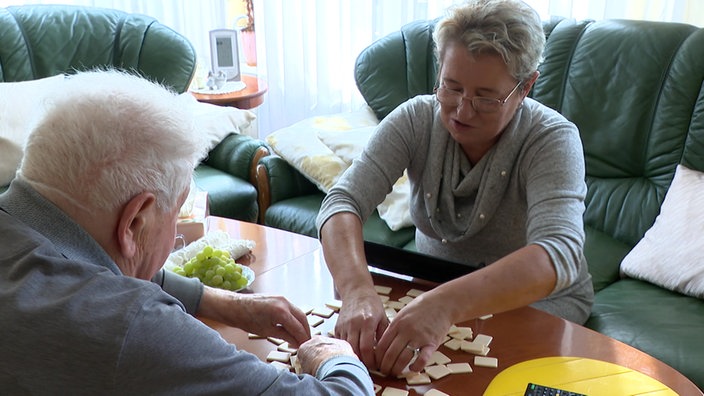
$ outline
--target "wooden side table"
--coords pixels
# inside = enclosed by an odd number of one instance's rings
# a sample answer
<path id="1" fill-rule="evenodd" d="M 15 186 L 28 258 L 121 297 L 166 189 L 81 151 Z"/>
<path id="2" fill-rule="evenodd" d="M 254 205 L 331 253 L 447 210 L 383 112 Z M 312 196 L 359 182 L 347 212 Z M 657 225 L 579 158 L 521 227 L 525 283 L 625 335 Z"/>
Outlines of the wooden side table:
<path id="1" fill-rule="evenodd" d="M 247 85 L 244 89 L 234 92 L 222 94 L 207 94 L 191 92 L 198 101 L 223 106 L 229 106 L 236 107 L 240 109 L 251 109 L 263 104 L 263 96 L 267 91 L 268 88 L 266 82 L 254 75 L 242 74 L 240 79 Z"/>

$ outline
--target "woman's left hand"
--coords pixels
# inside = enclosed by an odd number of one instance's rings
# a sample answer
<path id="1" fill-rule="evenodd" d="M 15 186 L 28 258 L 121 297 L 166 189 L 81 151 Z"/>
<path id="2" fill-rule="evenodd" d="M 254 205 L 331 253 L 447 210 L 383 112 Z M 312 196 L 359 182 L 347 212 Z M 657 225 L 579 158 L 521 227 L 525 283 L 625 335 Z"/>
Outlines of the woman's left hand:
<path id="1" fill-rule="evenodd" d="M 417 372 L 421 371 L 429 360 L 432 354 L 438 347 L 443 340 L 453 323 L 450 314 L 450 310 L 432 298 L 432 292 L 427 292 L 415 299 L 399 311 L 377 344 L 376 349 L 376 360 L 379 365 L 379 370 L 385 374 L 399 375 L 415 357 L 408 370 Z"/>

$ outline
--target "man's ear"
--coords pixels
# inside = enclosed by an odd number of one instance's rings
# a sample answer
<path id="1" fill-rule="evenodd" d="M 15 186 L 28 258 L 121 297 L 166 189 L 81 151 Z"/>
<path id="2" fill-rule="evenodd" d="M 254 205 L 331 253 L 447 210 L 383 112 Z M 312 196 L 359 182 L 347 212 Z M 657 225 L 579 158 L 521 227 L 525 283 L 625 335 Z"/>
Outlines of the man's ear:
<path id="1" fill-rule="evenodd" d="M 536 70 L 531 76 L 530 78 L 524 86 L 523 93 L 523 97 L 525 98 L 532 88 L 533 85 L 539 76 L 540 72 Z"/>
<path id="2" fill-rule="evenodd" d="M 121 255 L 126 258 L 131 258 L 136 254 L 138 246 L 139 240 L 149 221 L 149 217 L 150 211 L 154 210 L 156 203 L 156 198 L 154 194 L 149 192 L 143 192 L 130 199 L 122 209 L 119 216 L 117 224 L 117 237 L 118 245 Z"/>

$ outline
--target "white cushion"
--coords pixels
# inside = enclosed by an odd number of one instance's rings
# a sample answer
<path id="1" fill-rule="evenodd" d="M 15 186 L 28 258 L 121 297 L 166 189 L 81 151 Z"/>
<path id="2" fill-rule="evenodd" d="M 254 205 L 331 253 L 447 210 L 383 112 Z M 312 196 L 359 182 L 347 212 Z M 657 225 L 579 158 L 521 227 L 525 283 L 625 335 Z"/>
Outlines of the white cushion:
<path id="1" fill-rule="evenodd" d="M 9 184 L 20 164 L 26 140 L 35 124 L 44 115 L 46 99 L 61 89 L 61 84 L 64 79 L 63 74 L 52 77 L 36 80 L 8 83 L 0 83 L 0 186 Z M 216 145 L 230 133 L 237 133 L 253 135 L 253 122 L 256 117 L 251 111 L 238 109 L 233 107 L 225 107 L 199 102 L 189 93 L 185 93 L 180 96 L 192 110 L 196 121 L 197 131 L 208 143 L 208 151 Z"/>
<path id="2" fill-rule="evenodd" d="M 623 275 L 649 282 L 665 288 L 698 298 L 704 298 L 704 173 L 679 165 L 655 222 L 639 242 L 621 263 L 621 271 Z"/>
<path id="3" fill-rule="evenodd" d="M 325 193 L 334 185 L 342 174 L 361 153 L 373 133 L 378 122 L 372 111 L 368 108 L 357 112 L 352 112 L 322 117 L 315 117 L 304 120 L 286 128 L 281 129 L 267 136 L 266 140 L 273 150 Z M 392 191 L 377 208 L 380 216 L 393 231 L 412 225 L 409 208 L 410 198 L 410 187 L 405 173 L 394 185 Z"/>
<path id="4" fill-rule="evenodd" d="M 191 109 L 196 120 L 197 133 L 201 134 L 208 142 L 208 151 L 213 148 L 227 136 L 231 133 L 242 134 L 255 137 L 254 126 L 255 114 L 250 111 L 227 106 L 221 106 L 205 103 L 198 102 L 192 94 L 188 93 L 184 93 L 179 96 L 185 100 Z"/>
<path id="5" fill-rule="evenodd" d="M 58 89 L 64 78 L 61 74 L 53 77 L 29 81 L 0 83 L 0 186 L 9 184 L 14 177 L 21 160 L 25 143 L 28 136 L 34 125 L 44 113 L 44 99 Z"/>

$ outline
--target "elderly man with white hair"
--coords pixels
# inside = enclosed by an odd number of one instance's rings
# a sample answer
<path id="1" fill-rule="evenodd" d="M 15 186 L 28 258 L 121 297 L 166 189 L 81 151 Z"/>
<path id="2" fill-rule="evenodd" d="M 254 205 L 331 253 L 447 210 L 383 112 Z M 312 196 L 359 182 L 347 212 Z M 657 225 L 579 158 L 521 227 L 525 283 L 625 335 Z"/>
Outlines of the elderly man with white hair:
<path id="1" fill-rule="evenodd" d="M 0 303 L 2 349 L 0 363 L 0 389 L 10 394 L 48 394 L 58 392 L 70 394 L 374 394 L 368 372 L 345 341 L 311 336 L 304 313 L 280 296 L 241 295 L 211 288 L 161 269 L 173 246 L 179 209 L 188 195 L 192 171 L 206 150 L 178 96 L 157 84 L 127 73 L 112 71 L 90 71 L 66 77 L 62 94 L 50 99 L 47 112 L 30 135 L 20 169 L 7 192 L 0 196 Z M 230 344 L 190 314 L 210 318 L 260 334 L 277 336 L 300 346 L 298 353 L 304 375 L 281 371 Z"/>

